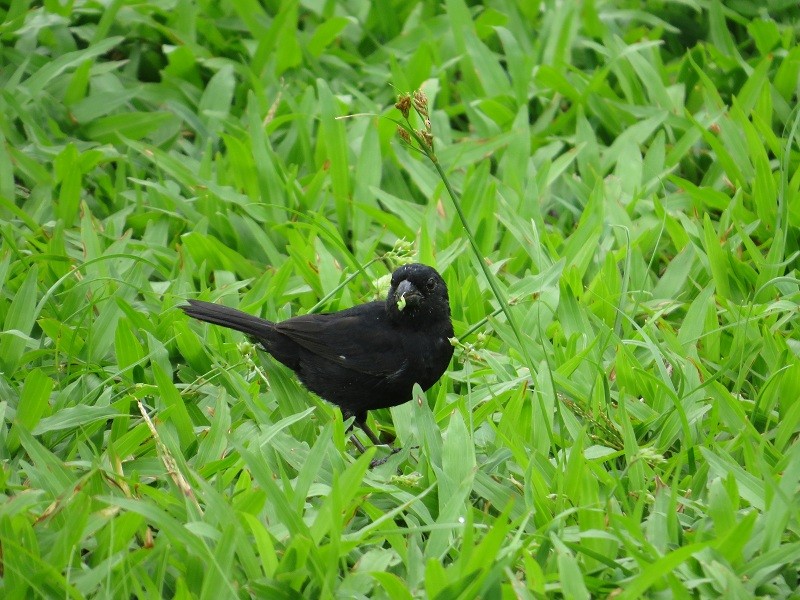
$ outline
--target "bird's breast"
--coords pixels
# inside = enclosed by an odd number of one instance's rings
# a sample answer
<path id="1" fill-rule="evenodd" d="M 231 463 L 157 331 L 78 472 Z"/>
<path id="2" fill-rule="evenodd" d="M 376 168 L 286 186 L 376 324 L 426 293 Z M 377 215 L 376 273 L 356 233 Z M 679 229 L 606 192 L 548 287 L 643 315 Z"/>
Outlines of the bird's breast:
<path id="1" fill-rule="evenodd" d="M 409 376 L 425 390 L 431 387 L 441 376 L 447 368 L 453 353 L 453 349 L 447 337 L 443 335 L 437 336 L 430 336 L 430 331 L 416 337 L 416 341 L 405 348 L 408 359 Z"/>

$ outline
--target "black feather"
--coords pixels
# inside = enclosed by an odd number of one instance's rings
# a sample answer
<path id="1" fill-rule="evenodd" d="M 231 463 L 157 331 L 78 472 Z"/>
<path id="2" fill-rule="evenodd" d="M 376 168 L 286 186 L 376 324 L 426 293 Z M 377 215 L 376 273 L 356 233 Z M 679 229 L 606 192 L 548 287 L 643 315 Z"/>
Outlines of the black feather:
<path id="1" fill-rule="evenodd" d="M 364 427 L 367 410 L 394 406 L 410 400 L 415 382 L 426 391 L 439 379 L 446 369 L 454 351 L 449 341 L 453 334 L 446 283 L 433 268 L 419 264 L 401 266 L 394 272 L 387 300 L 371 302 L 333 313 L 304 315 L 276 323 L 224 306 L 193 300 L 181 308 L 191 317 L 240 331 L 257 340 L 273 357 L 293 370 L 308 389 L 341 408 L 345 416 L 355 416 L 356 422 Z"/>

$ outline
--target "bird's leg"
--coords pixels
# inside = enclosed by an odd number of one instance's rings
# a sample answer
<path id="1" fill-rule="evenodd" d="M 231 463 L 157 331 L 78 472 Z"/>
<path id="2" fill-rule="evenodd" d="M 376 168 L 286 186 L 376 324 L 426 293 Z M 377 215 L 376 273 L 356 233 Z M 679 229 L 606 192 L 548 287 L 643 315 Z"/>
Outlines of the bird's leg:
<path id="1" fill-rule="evenodd" d="M 354 422 L 348 427 L 348 431 L 353 431 L 353 424 L 358 424 L 363 430 L 365 427 L 365 415 L 358 415 L 345 410 L 343 410 L 343 420 L 347 421 L 350 417 L 354 417 Z M 350 440 L 359 452 L 363 454 L 366 450 L 365 446 L 360 441 L 354 433 L 350 435 Z M 368 435 L 373 442 L 376 440 L 373 432 L 369 431 Z"/>
<path id="2" fill-rule="evenodd" d="M 370 469 L 380 465 L 384 464 L 392 454 L 399 451 L 399 448 L 391 448 L 391 453 L 389 456 L 379 459 L 373 459 L 370 463 Z M 351 441 L 362 454 L 367 450 L 362 443 L 358 440 L 357 436 L 353 434 L 349 437 Z"/>
<path id="3" fill-rule="evenodd" d="M 362 443 L 358 440 L 357 436 L 353 434 L 353 435 L 350 436 L 350 440 L 359 451 L 359 452 L 363 454 L 366 450 L 366 449 Z"/>
<path id="4" fill-rule="evenodd" d="M 402 448 L 391 446 L 393 445 L 381 442 L 377 435 L 369 428 L 366 422 L 366 416 L 364 415 L 363 419 L 360 420 L 356 419 L 355 423 L 363 430 L 373 443 L 374 445 L 381 446 L 387 446 L 390 451 L 390 454 L 394 454 L 400 451 Z"/>
<path id="5" fill-rule="evenodd" d="M 388 446 L 390 452 L 390 456 L 400 451 L 400 447 L 394 447 L 390 445 L 382 443 L 378 437 L 366 423 L 366 413 L 355 414 L 345 412 L 343 415 L 345 420 L 354 415 L 354 425 L 358 425 L 372 442 L 375 446 Z M 356 448 L 363 454 L 366 450 L 365 446 L 360 442 L 354 433 L 350 438 Z M 388 457 L 381 459 L 376 459 L 371 462 L 370 466 L 375 467 L 387 461 Z"/>
<path id="6" fill-rule="evenodd" d="M 357 418 L 355 422 L 365 433 L 374 445 L 383 445 L 383 444 L 378 437 L 368 426 L 366 422 L 366 417 L 362 421 Z"/>
<path id="7" fill-rule="evenodd" d="M 383 444 L 378 437 L 366 424 L 366 414 L 364 417 L 361 421 L 357 420 L 355 421 L 367 435 L 373 443 L 378 446 L 385 445 L 389 448 L 390 454 L 384 458 L 371 460 L 370 469 L 383 464 L 388 461 L 388 458 L 402 449 L 388 444 Z"/>

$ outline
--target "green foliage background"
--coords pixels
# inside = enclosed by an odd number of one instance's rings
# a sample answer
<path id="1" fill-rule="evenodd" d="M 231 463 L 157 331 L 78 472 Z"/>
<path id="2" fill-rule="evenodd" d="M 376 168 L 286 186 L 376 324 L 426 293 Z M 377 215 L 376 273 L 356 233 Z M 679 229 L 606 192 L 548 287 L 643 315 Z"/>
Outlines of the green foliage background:
<path id="1" fill-rule="evenodd" d="M 798 313 L 800 10 L 795 1 L 431 1 L 44 1 L 12 0 L 0 6 L 0 589 L 3 598 L 373 597 L 382 598 L 796 597 L 800 592 L 800 317 Z M 283 367 L 255 353 L 239 334 L 189 321 L 176 307 L 189 296 L 218 301 L 276 320 L 311 310 L 335 310 L 375 297 L 387 272 L 411 255 L 437 267 L 448 282 L 459 345 L 451 370 L 424 398 L 373 414 L 373 425 L 405 448 L 376 470 L 347 443 L 340 413 L 303 390 Z M 442 180 L 426 158 L 396 137 L 396 94 L 422 87 L 430 99 L 436 155 L 457 195 L 482 256 L 473 253 Z M 516 338 L 477 261 L 490 265 L 523 333 Z"/>

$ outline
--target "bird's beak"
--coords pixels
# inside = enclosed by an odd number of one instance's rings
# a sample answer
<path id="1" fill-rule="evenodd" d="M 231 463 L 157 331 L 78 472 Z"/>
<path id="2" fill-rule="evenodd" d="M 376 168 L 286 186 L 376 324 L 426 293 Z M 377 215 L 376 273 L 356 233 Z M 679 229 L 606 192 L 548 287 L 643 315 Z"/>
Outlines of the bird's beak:
<path id="1" fill-rule="evenodd" d="M 408 302 L 413 302 L 420 298 L 421 294 L 413 284 L 407 280 L 403 280 L 397 286 L 395 295 L 397 303 L 398 310 L 402 311 Z"/>

